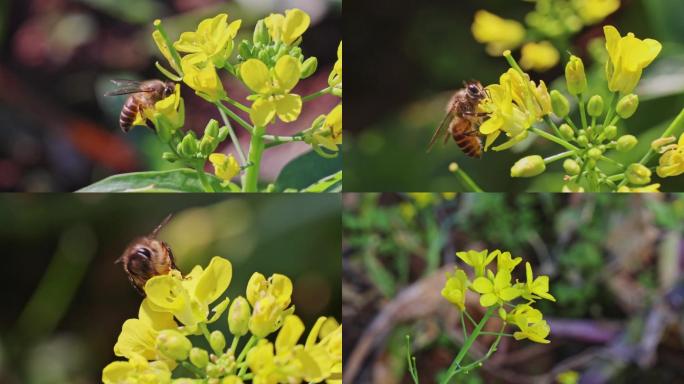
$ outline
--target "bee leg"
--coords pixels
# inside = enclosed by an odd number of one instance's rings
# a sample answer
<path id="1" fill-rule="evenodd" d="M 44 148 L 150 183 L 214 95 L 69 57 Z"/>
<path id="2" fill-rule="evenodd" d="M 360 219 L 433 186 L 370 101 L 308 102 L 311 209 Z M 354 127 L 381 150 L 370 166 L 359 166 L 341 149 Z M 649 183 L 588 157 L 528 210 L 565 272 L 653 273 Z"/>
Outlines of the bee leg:
<path id="1" fill-rule="evenodd" d="M 154 132 L 156 133 L 156 130 L 153 123 L 151 121 L 147 120 L 146 121 L 145 125 Z"/>

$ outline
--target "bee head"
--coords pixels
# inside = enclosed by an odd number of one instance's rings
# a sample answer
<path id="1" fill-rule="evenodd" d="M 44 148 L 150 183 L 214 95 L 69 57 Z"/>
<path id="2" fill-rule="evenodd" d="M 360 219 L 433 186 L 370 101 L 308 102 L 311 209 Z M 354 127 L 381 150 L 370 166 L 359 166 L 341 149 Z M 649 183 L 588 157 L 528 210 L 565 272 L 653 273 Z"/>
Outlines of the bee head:
<path id="1" fill-rule="evenodd" d="M 465 84 L 465 86 L 468 97 L 474 100 L 480 100 L 485 98 L 486 94 L 484 89 L 481 84 L 477 81 L 472 81 Z"/>
<path id="2" fill-rule="evenodd" d="M 163 92 L 163 97 L 165 98 L 169 96 L 174 93 L 175 89 L 175 83 L 171 81 L 166 81 L 164 84 Z"/>

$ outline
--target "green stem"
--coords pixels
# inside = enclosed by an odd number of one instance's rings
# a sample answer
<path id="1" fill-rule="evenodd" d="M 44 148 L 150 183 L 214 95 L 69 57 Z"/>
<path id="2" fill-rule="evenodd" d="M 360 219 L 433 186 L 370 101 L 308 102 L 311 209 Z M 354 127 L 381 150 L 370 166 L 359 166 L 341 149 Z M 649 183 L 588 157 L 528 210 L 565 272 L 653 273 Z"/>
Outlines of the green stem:
<path id="1" fill-rule="evenodd" d="M 226 114 L 236 121 L 251 134 L 255 133 L 254 132 L 254 127 L 252 126 L 234 112 L 219 102 L 217 102 L 216 105 L 219 109 L 226 113 Z"/>
<path id="2" fill-rule="evenodd" d="M 173 45 L 162 25 L 161 20 L 156 19 L 153 24 L 155 29 L 159 31 L 167 46 L 170 52 L 175 65 L 174 68 L 182 79 L 183 75 L 180 56 Z"/>
<path id="3" fill-rule="evenodd" d="M 464 310 L 463 312 L 465 313 L 466 317 L 468 317 L 468 318 L 472 324 L 473 326 L 477 326 L 477 323 L 468 312 Z"/>
<path id="4" fill-rule="evenodd" d="M 411 354 L 410 337 L 407 333 L 406 337 L 407 343 L 407 361 L 409 372 L 413 380 L 414 384 L 419 384 L 419 382 L 416 364 L 415 358 Z"/>
<path id="5" fill-rule="evenodd" d="M 200 181 L 202 185 L 205 192 L 215 192 L 215 191 L 211 185 L 206 177 L 206 175 L 203 168 L 204 164 L 204 160 L 200 161 L 202 162 L 197 162 L 195 165 L 195 169 L 197 172 Z"/>
<path id="6" fill-rule="evenodd" d="M 489 307 L 478 324 L 474 329 L 470 335 L 465 341 L 459 352 L 448 369 L 441 384 L 447 384 L 450 380 L 461 368 L 460 364 L 476 339 L 480 334 L 485 324 L 492 315 L 494 313 L 495 307 Z"/>
<path id="7" fill-rule="evenodd" d="M 576 151 L 580 148 L 578 148 L 561 138 L 552 135 L 540 129 L 535 127 L 531 127 L 530 130 L 531 130 L 540 136 L 546 138 L 546 139 L 558 144 L 569 150 Z"/>
<path id="8" fill-rule="evenodd" d="M 201 323 L 199 324 L 200 330 L 201 330 L 203 335 L 207 341 L 208 342 L 210 343 L 210 334 L 208 330 L 207 325 L 203 323 Z"/>
<path id="9" fill-rule="evenodd" d="M 580 115 L 583 129 L 587 130 L 587 123 L 586 112 L 584 96 L 581 92 L 579 95 L 579 99 Z"/>
<path id="10" fill-rule="evenodd" d="M 508 334 L 504 334 L 503 331 L 506 325 L 507 324 L 503 323 L 501 329 L 500 333 L 495 333 L 498 335 L 496 340 L 490 347 L 487 353 L 480 359 L 468 365 L 463 367 L 457 371 L 457 373 L 463 371 L 467 372 L 471 369 L 476 367 L 482 364 L 482 362 L 489 358 L 493 352 L 495 352 L 501 339 L 501 337 L 505 335 L 508 336 Z M 491 334 L 491 332 L 482 332 L 479 334 Z"/>
<path id="11" fill-rule="evenodd" d="M 263 139 L 266 140 L 273 142 L 282 143 L 298 141 L 303 141 L 305 137 L 296 135 L 290 136 L 268 135 L 262 135 Z"/>
<path id="12" fill-rule="evenodd" d="M 566 123 L 572 127 L 574 131 L 576 131 L 578 130 L 575 124 L 569 117 L 570 116 L 566 116 L 565 119 Z"/>
<path id="13" fill-rule="evenodd" d="M 504 333 L 500 332 L 486 332 L 484 331 L 479 334 L 484 335 L 489 335 L 500 336 L 498 335 L 509 337 L 513 337 L 513 334 Z"/>
<path id="14" fill-rule="evenodd" d="M 229 135 L 231 140 L 235 147 L 241 162 L 241 167 L 243 167 L 247 164 L 245 155 L 242 149 L 239 141 L 234 131 L 230 122 L 221 106 L 220 101 L 215 103 L 219 111 L 225 126 L 228 128 Z"/>
<path id="15" fill-rule="evenodd" d="M 251 137 L 248 158 L 250 166 L 247 167 L 243 178 L 243 192 L 258 192 L 258 180 L 260 169 L 260 163 L 264 148 L 263 135 L 265 131 L 265 127 L 256 126 L 253 134 Z"/>
<path id="16" fill-rule="evenodd" d="M 460 178 L 461 182 L 466 185 L 466 187 L 470 189 L 469 192 L 484 192 L 466 172 L 462 170 L 463 169 L 459 166 L 455 172 L 456 176 Z"/>
<path id="17" fill-rule="evenodd" d="M 605 128 L 607 123 L 610 119 L 615 108 L 614 104 L 616 100 L 615 101 L 617 92 L 612 92 L 608 104 L 608 109 L 606 113 L 606 116 L 602 124 Z"/>
<path id="18" fill-rule="evenodd" d="M 552 127 L 557 136 L 561 137 L 560 131 L 559 130 L 557 126 L 548 115 L 544 117 L 545 122 Z"/>
<path id="19" fill-rule="evenodd" d="M 326 94 L 329 94 L 332 88 L 331 87 L 327 87 L 323 89 L 309 95 L 302 97 L 302 101 L 304 102 L 309 101 Z"/>
<path id="20" fill-rule="evenodd" d="M 247 354 L 247 353 L 257 341 L 259 337 L 252 335 L 243 348 L 235 363 L 238 365 L 246 358 Z M 238 376 L 242 376 L 245 373 L 247 366 L 245 363 L 240 369 Z"/>
<path id="21" fill-rule="evenodd" d="M 524 76 L 525 72 L 521 69 L 516 61 L 512 56 L 510 50 L 507 50 L 503 52 L 503 54 L 510 66 L 520 73 L 520 74 Z"/>
<path id="22" fill-rule="evenodd" d="M 543 159 L 544 163 L 547 164 L 551 163 L 555 161 L 575 155 L 575 151 L 566 151 Z"/>
<path id="23" fill-rule="evenodd" d="M 468 335 L 464 319 L 464 315 L 463 312 L 465 311 L 461 311 L 460 316 L 460 320 L 464 337 L 465 338 L 469 337 L 468 336 Z"/>
<path id="24" fill-rule="evenodd" d="M 181 364 L 184 368 L 191 372 L 198 378 L 205 378 L 205 372 L 186 361 L 182 361 Z"/>
<path id="25" fill-rule="evenodd" d="M 234 356 L 237 349 L 238 343 L 241 337 L 240 335 L 236 336 L 233 336 L 233 339 L 231 345 L 230 350 L 233 356 Z"/>
<path id="26" fill-rule="evenodd" d="M 249 113 L 251 110 L 250 108 L 231 98 L 227 96 L 225 96 L 224 99 L 226 101 L 230 104 L 239 109 L 245 112 Z"/>

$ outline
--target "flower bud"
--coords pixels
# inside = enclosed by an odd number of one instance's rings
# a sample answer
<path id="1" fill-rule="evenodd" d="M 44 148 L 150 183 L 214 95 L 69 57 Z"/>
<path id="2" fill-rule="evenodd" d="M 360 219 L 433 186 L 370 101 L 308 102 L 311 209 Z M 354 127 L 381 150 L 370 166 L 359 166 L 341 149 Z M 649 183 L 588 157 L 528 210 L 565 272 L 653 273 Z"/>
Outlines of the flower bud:
<path id="1" fill-rule="evenodd" d="M 238 50 L 239 56 L 245 60 L 246 60 L 253 57 L 252 52 L 252 50 L 247 40 L 243 40 L 239 43 L 238 48 Z"/>
<path id="2" fill-rule="evenodd" d="M 207 135 L 214 137 L 217 137 L 218 135 L 219 128 L 219 124 L 215 119 L 211 119 L 205 128 L 204 134 Z"/>
<path id="3" fill-rule="evenodd" d="M 209 156 L 216 148 L 218 143 L 217 143 L 215 138 L 214 137 L 209 135 L 205 135 L 201 140 L 199 145 L 199 149 L 202 155 L 205 157 Z"/>
<path id="4" fill-rule="evenodd" d="M 574 160 L 570 159 L 566 159 L 563 163 L 563 167 L 566 173 L 571 176 L 579 174 L 581 169 L 580 165 Z"/>
<path id="5" fill-rule="evenodd" d="M 569 103 L 567 99 L 563 94 L 556 90 L 552 90 L 550 93 L 551 102 L 553 113 L 560 118 L 563 118 L 567 116 L 569 112 Z"/>
<path id="6" fill-rule="evenodd" d="M 570 140 L 574 139 L 575 135 L 575 133 L 571 126 L 567 124 L 563 124 L 559 127 L 559 131 L 562 138 L 566 140 Z"/>
<path id="7" fill-rule="evenodd" d="M 256 44 L 260 43 L 265 45 L 269 43 L 270 39 L 269 33 L 267 28 L 263 20 L 258 20 L 255 27 L 253 35 L 253 43 Z"/>
<path id="8" fill-rule="evenodd" d="M 674 136 L 670 136 L 666 137 L 662 137 L 655 140 L 651 142 L 651 148 L 655 151 L 657 151 L 664 146 L 674 143 L 676 141 L 676 137 Z"/>
<path id="9" fill-rule="evenodd" d="M 610 140 L 615 138 L 617 135 L 617 127 L 613 125 L 608 125 L 610 126 L 605 127 L 603 133 L 603 134 L 605 138 Z"/>
<path id="10" fill-rule="evenodd" d="M 616 149 L 621 152 L 626 152 L 630 150 L 635 147 L 638 142 L 637 138 L 635 136 L 631 135 L 622 135 L 617 141 Z"/>
<path id="11" fill-rule="evenodd" d="M 604 106 L 603 100 L 600 95 L 593 95 L 589 100 L 587 107 L 587 113 L 592 117 L 598 117 L 602 115 Z"/>
<path id="12" fill-rule="evenodd" d="M 197 153 L 198 147 L 197 141 L 192 133 L 188 133 L 183 139 L 180 144 L 180 153 L 186 156 L 193 156 Z"/>
<path id="13" fill-rule="evenodd" d="M 643 185 L 648 184 L 651 180 L 651 170 L 645 166 L 638 163 L 634 163 L 629 166 L 626 171 L 626 175 L 627 179 L 631 184 L 638 185 Z"/>
<path id="14" fill-rule="evenodd" d="M 581 147 L 585 147 L 587 146 L 589 142 L 587 137 L 585 136 L 587 135 L 582 134 L 577 137 L 577 142 Z"/>
<path id="15" fill-rule="evenodd" d="M 224 126 L 219 129 L 217 138 L 218 140 L 218 142 L 220 142 L 224 141 L 227 137 L 229 133 L 229 128 L 226 126 Z"/>
<path id="16" fill-rule="evenodd" d="M 218 355 L 222 354 L 225 347 L 226 343 L 225 337 L 221 331 L 215 330 L 210 335 L 210 340 L 209 338 L 210 345 L 213 351 Z"/>
<path id="17" fill-rule="evenodd" d="M 199 348 L 193 347 L 190 351 L 189 358 L 192 364 L 199 368 L 203 369 L 207 365 L 209 360 L 208 353 L 206 350 Z"/>
<path id="18" fill-rule="evenodd" d="M 162 154 L 162 158 L 167 161 L 172 162 L 174 162 L 178 160 L 179 159 L 177 155 L 171 152 L 165 152 Z"/>
<path id="19" fill-rule="evenodd" d="M 208 363 L 205 369 L 206 373 L 209 378 L 217 378 L 221 376 L 224 372 L 224 368 L 217 365 L 213 363 Z"/>
<path id="20" fill-rule="evenodd" d="M 316 71 L 317 67 L 317 58 L 315 57 L 309 57 L 309 58 L 305 60 L 302 64 L 301 71 L 301 79 L 304 79 L 309 77 Z"/>
<path id="21" fill-rule="evenodd" d="M 192 347 L 190 340 L 178 331 L 174 329 L 167 329 L 159 332 L 156 341 L 156 347 L 160 352 L 163 355 L 173 360 L 184 360 L 188 358 L 188 354 Z"/>
<path id="22" fill-rule="evenodd" d="M 619 117 L 623 119 L 628 119 L 634 114 L 638 107 L 639 101 L 638 96 L 634 94 L 628 94 L 620 99 L 616 107 L 616 111 Z"/>
<path id="23" fill-rule="evenodd" d="M 247 334 L 249 320 L 251 313 L 249 305 L 246 299 L 241 296 L 234 299 L 229 309 L 228 316 L 228 324 L 231 335 L 240 336 Z"/>
<path id="24" fill-rule="evenodd" d="M 511 177 L 533 177 L 539 175 L 545 171 L 545 164 L 542 157 L 537 155 L 531 155 L 518 160 L 511 168 Z"/>
<path id="25" fill-rule="evenodd" d="M 587 81 L 582 60 L 580 58 L 573 55 L 568 62 L 565 68 L 565 74 L 567 85 L 568 90 L 572 95 L 577 95 L 586 91 L 587 87 Z"/>
<path id="26" fill-rule="evenodd" d="M 600 159 L 603 154 L 601 150 L 598 148 L 590 148 L 587 153 L 588 157 L 594 160 L 596 160 Z"/>

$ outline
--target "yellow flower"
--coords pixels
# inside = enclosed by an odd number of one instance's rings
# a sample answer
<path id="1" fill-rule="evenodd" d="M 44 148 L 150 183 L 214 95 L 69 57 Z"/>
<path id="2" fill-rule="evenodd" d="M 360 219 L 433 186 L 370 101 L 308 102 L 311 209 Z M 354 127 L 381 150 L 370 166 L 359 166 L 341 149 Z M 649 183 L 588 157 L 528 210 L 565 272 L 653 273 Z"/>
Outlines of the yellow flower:
<path id="1" fill-rule="evenodd" d="M 223 180 L 230 180 L 238 174 L 240 170 L 240 167 L 237 161 L 232 154 L 227 155 L 220 153 L 213 153 L 209 156 L 209 160 L 213 166 L 215 171 L 215 175 L 219 178 Z"/>
<path id="2" fill-rule="evenodd" d="M 133 126 L 146 124 L 146 120 L 150 120 L 154 125 L 158 133 L 165 131 L 169 134 L 184 125 L 185 112 L 183 99 L 180 94 L 180 84 L 176 84 L 174 88 L 174 92 L 168 96 L 157 102 L 151 107 L 138 112 L 134 121 Z"/>
<path id="3" fill-rule="evenodd" d="M 285 15 L 279 14 L 272 14 L 265 18 L 264 21 L 271 37 L 276 42 L 282 42 L 288 45 L 290 45 L 298 39 L 306 30 L 310 24 L 310 16 L 305 12 L 299 9 L 290 9 L 285 11 Z"/>
<path id="4" fill-rule="evenodd" d="M 171 313 L 179 321 L 188 327 L 191 332 L 195 331 L 195 327 L 200 323 L 210 323 L 216 321 L 228 305 L 228 299 L 226 298 L 212 309 L 213 313 L 209 319 L 209 305 L 221 296 L 229 285 L 232 278 L 232 266 L 229 261 L 220 257 L 213 257 L 205 271 L 200 266 L 196 266 L 187 276 L 166 275 L 156 276 L 147 281 L 145 289 L 151 308 L 156 311 Z"/>
<path id="5" fill-rule="evenodd" d="M 153 39 L 155 42 L 159 50 L 167 61 L 178 74 L 180 72 L 180 68 L 178 68 L 175 60 L 174 60 L 169 47 L 161 32 L 158 30 L 156 28 L 152 35 Z M 158 22 L 161 26 L 161 21 L 156 19 L 155 24 L 156 26 Z"/>
<path id="6" fill-rule="evenodd" d="M 610 91 L 624 94 L 628 94 L 633 91 L 640 79 L 643 69 L 646 67 L 654 60 L 661 50 L 662 46 L 658 41 L 651 39 L 641 40 L 637 38 L 631 32 L 622 38 L 615 27 L 609 25 L 604 27 L 604 32 L 606 40 L 606 48 L 609 55 L 609 59 L 606 63 L 606 74 Z"/>
<path id="7" fill-rule="evenodd" d="M 538 43 L 532 42 L 524 45 L 521 50 L 521 56 L 520 63 L 521 67 L 527 70 L 534 70 L 540 72 L 545 71 L 555 66 L 559 61 L 560 55 L 557 49 L 548 41 L 543 41 Z"/>
<path id="8" fill-rule="evenodd" d="M 342 41 L 340 41 L 337 51 L 337 60 L 334 65 L 333 69 L 330 74 L 328 80 L 329 86 L 332 87 L 342 88 Z"/>
<path id="9" fill-rule="evenodd" d="M 509 252 L 503 252 L 498 254 L 497 261 L 497 271 L 505 270 L 511 273 L 515 267 L 522 261 L 521 257 L 512 258 L 511 253 Z"/>
<path id="10" fill-rule="evenodd" d="M 579 15 L 586 24 L 593 24 L 600 21 L 617 10 L 620 5 L 620 0 L 573 0 L 573 4 Z"/>
<path id="11" fill-rule="evenodd" d="M 523 74 L 512 68 L 500 76 L 499 84 L 493 84 L 486 87 L 489 96 L 480 106 L 481 110 L 491 115 L 479 128 L 481 133 L 486 136 L 485 148 L 489 147 L 503 131 L 510 139 L 506 142 L 494 148 L 494 150 L 501 150 L 509 148 L 526 137 L 527 131 L 534 122 L 551 113 L 551 99 L 545 84 L 542 80 L 537 86 L 529 78 L 528 74 Z"/>
<path id="12" fill-rule="evenodd" d="M 471 28 L 474 37 L 478 42 L 487 44 L 486 49 L 487 53 L 493 56 L 501 55 L 505 50 L 517 48 L 522 42 L 525 36 L 525 30 L 522 24 L 514 20 L 507 20 L 484 10 L 480 10 L 475 13 L 474 22 Z"/>
<path id="13" fill-rule="evenodd" d="M 337 152 L 339 148 L 338 146 L 342 144 L 342 105 L 341 103 L 334 107 L 327 116 L 322 115 L 318 118 L 323 120 L 322 121 L 317 119 L 314 123 L 311 133 L 305 136 L 305 142 L 311 144 L 315 149 L 320 146 L 321 146 L 333 152 Z"/>
<path id="14" fill-rule="evenodd" d="M 184 73 L 183 80 L 188 86 L 195 90 L 196 94 L 208 101 L 213 102 L 223 99 L 226 95 L 221 81 L 217 73 L 214 65 L 203 52 L 185 55 L 181 60 L 181 65 Z"/>
<path id="15" fill-rule="evenodd" d="M 541 320 L 537 322 L 531 323 L 528 318 L 522 316 L 518 316 L 516 324 L 521 330 L 514 333 L 514 338 L 517 340 L 521 340 L 526 338 L 534 342 L 546 344 L 551 342 L 545 339 L 550 332 L 550 328 L 545 320 Z"/>
<path id="16" fill-rule="evenodd" d="M 488 277 L 479 277 L 473 281 L 472 289 L 481 294 L 480 299 L 480 304 L 485 307 L 489 307 L 497 304 L 502 305 L 505 301 L 510 301 L 518 297 L 521 293 L 517 287 L 511 286 L 511 273 L 505 270 L 498 270 L 495 276 L 492 271 L 488 271 Z"/>
<path id="17" fill-rule="evenodd" d="M 317 364 L 319 373 L 318 376 L 305 376 L 305 380 L 311 382 L 319 382 L 330 377 L 332 373 L 341 376 L 342 370 L 342 326 L 333 317 L 319 317 L 309 333 L 305 342 L 304 349 Z M 276 339 L 276 349 L 278 343 Z"/>
<path id="18" fill-rule="evenodd" d="M 114 351 L 115 355 L 131 359 L 135 356 L 141 356 L 149 360 L 153 360 L 158 358 L 155 342 L 159 331 L 166 329 L 172 329 L 177 327 L 172 314 L 168 313 L 155 311 L 150 304 L 149 299 L 144 299 L 139 310 L 138 318 L 128 319 L 123 323 L 122 330 L 114 347 Z"/>
<path id="19" fill-rule="evenodd" d="M 461 310 L 465 310 L 465 304 L 466 294 L 469 283 L 468 277 L 463 270 L 456 268 L 455 272 L 452 274 L 447 273 L 447 280 L 445 285 L 440 294 L 449 301 L 457 306 Z"/>
<path id="20" fill-rule="evenodd" d="M 233 41 L 241 25 L 241 20 L 236 20 L 228 25 L 228 15 L 223 13 L 211 18 L 201 21 L 195 32 L 186 32 L 182 33 L 178 41 L 174 42 L 174 46 L 179 52 L 194 53 L 203 53 L 207 59 L 211 61 L 215 67 L 222 68 L 230 56 L 234 45 Z"/>
<path id="21" fill-rule="evenodd" d="M 684 134 L 682 134 L 679 139 L 678 143 L 670 146 L 661 156 L 659 160 L 659 164 L 656 170 L 658 176 L 662 178 L 680 175 L 680 174 L 684 173 Z"/>
<path id="22" fill-rule="evenodd" d="M 143 384 L 164 384 L 171 383 L 171 372 L 168 366 L 164 362 L 160 361 L 148 362 L 143 356 L 134 356 L 128 361 L 116 361 L 109 364 L 103 369 L 102 376 L 102 380 L 104 384 L 128 384 L 132 383 Z"/>
<path id="23" fill-rule="evenodd" d="M 542 312 L 532 307 L 528 304 L 519 304 L 510 312 L 502 317 L 506 322 L 511 323 L 517 324 L 519 322 L 526 321 L 530 323 L 534 323 L 538 322 L 542 320 Z"/>
<path id="24" fill-rule="evenodd" d="M 456 255 L 463 261 L 474 269 L 476 277 L 484 276 L 485 267 L 500 253 L 499 249 L 494 251 L 488 255 L 488 251 L 484 250 L 479 252 L 471 250 L 465 252 L 456 252 Z"/>
<path id="25" fill-rule="evenodd" d="M 292 56 L 283 55 L 276 63 L 272 71 L 261 61 L 257 59 L 250 59 L 240 65 L 240 75 L 244 83 L 257 95 L 250 111 L 250 117 L 253 123 L 258 126 L 264 126 L 271 122 L 276 115 L 284 122 L 291 122 L 297 119 L 301 111 L 302 101 L 299 95 L 289 93 L 297 84 L 301 75 L 301 63 Z"/>
<path id="26" fill-rule="evenodd" d="M 618 190 L 618 192 L 623 193 L 646 193 L 659 192 L 660 185 L 659 183 L 656 183 L 652 184 L 640 187 L 635 187 L 621 186 Z"/>
<path id="27" fill-rule="evenodd" d="M 544 275 L 540 276 L 535 279 L 533 275 L 531 266 L 529 262 L 526 262 L 526 275 L 527 281 L 524 287 L 524 290 L 521 296 L 526 299 L 531 300 L 542 298 L 556 302 L 556 300 L 552 295 L 548 293 L 549 287 L 549 277 Z"/>
<path id="28" fill-rule="evenodd" d="M 277 330 L 282 324 L 284 318 L 288 315 L 294 313 L 294 307 L 287 307 L 291 304 L 292 284 L 290 279 L 283 275 L 277 274 L 272 275 L 268 280 L 260 273 L 254 273 L 248 283 L 246 294 L 247 298 L 253 309 L 248 325 L 251 332 L 258 337 L 263 337 Z"/>

